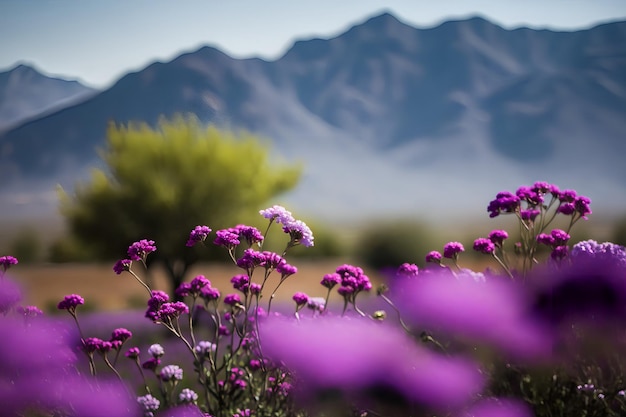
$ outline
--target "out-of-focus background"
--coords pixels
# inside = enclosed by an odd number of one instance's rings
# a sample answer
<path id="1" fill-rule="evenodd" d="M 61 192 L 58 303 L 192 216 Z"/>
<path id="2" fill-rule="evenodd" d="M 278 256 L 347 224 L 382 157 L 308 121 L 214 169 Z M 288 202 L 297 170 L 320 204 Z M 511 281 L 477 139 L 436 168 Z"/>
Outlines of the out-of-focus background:
<path id="1" fill-rule="evenodd" d="M 99 213 L 103 227 L 90 229 L 74 217 L 73 227 L 60 212 L 60 195 L 73 199 L 76 184 L 88 182 L 92 168 L 108 169 L 97 153 L 105 147 L 109 124 L 145 123 L 156 130 L 160 118 L 194 115 L 201 125 L 210 124 L 226 132 L 248 132 L 267 146 L 270 163 L 300 166 L 300 174 L 289 187 L 277 187 L 267 200 L 248 202 L 252 212 L 271 204 L 282 204 L 313 228 L 317 246 L 293 254 L 302 273 L 297 282 L 314 293 L 323 274 L 346 262 L 361 263 L 373 277 L 381 274 L 381 268 L 406 261 L 421 263 L 425 254 L 454 239 L 467 245 L 494 228 L 513 227 L 513 218 L 489 219 L 485 208 L 497 192 L 544 180 L 591 197 L 594 214 L 576 226 L 574 239 L 592 238 L 626 244 L 626 3 L 620 0 L 484 1 L 356 1 L 344 2 L 240 1 L 226 2 L 188 1 L 80 2 L 64 1 L 6 1 L 0 3 L 0 182 L 0 254 L 16 255 L 22 263 L 10 271 L 27 289 L 33 303 L 50 307 L 69 291 L 100 294 L 99 307 L 111 309 L 142 305 L 142 289 L 128 277 L 115 276 L 110 268 L 116 256 L 88 247 L 85 237 L 92 229 L 91 240 L 113 239 L 104 232 L 123 226 L 111 212 Z M 189 261 L 188 278 L 199 272 L 227 286 L 229 277 L 240 272 L 212 257 L 199 254 Z M 156 236 L 165 225 L 155 220 L 153 228 L 138 226 L 134 240 Z M 182 244 L 197 217 L 179 222 Z M 161 165 L 140 167 L 141 175 L 157 177 Z M 168 287 L 157 264 L 153 276 L 155 287 Z M 213 180 L 198 174 L 192 189 L 200 189 Z M 467 253 L 465 264 L 483 266 L 484 259 Z M 295 290 L 287 286 L 281 293 L 288 296 Z M 250 165 L 234 156 L 234 164 Z"/>

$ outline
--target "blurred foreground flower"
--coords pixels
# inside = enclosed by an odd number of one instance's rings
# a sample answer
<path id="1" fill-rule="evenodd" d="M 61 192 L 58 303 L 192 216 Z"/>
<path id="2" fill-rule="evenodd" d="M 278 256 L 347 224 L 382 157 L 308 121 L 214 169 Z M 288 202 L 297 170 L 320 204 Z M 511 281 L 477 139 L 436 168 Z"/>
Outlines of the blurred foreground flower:
<path id="1" fill-rule="evenodd" d="M 294 373 L 301 400 L 316 402 L 327 392 L 340 393 L 357 402 L 367 403 L 380 394 L 379 400 L 443 408 L 459 406 L 465 403 L 483 388 L 483 379 L 474 363 L 459 357 L 453 359 L 441 356 L 421 347 L 400 329 L 381 322 L 373 322 L 366 318 L 329 317 L 306 318 L 299 322 L 281 317 L 269 317 L 261 323 L 262 344 L 264 353 L 272 360 L 285 364 L 288 369 Z"/>

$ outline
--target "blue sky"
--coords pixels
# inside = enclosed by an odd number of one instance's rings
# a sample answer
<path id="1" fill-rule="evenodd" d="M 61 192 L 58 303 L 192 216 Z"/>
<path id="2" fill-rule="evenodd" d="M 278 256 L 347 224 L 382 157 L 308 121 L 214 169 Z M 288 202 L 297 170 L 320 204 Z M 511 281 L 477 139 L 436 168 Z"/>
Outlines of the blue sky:
<path id="1" fill-rule="evenodd" d="M 626 19 L 626 0 L 400 0 L 392 1 L 358 0 L 203 0 L 116 0 L 102 1 L 68 0 L 1 0 L 0 6 L 0 71 L 9 69 L 19 62 L 28 62 L 44 73 L 78 79 L 89 85 L 102 88 L 108 86 L 126 72 L 139 70 L 155 60 L 169 60 L 183 52 L 192 51 L 203 45 L 212 45 L 237 58 L 259 56 L 268 59 L 278 58 L 297 39 L 335 36 L 349 27 L 383 11 L 389 11 L 401 20 L 418 27 L 431 27 L 445 20 L 462 18 L 478 14 L 508 29 L 523 26 L 559 30 L 573 30 L 590 27 L 603 22 Z"/>

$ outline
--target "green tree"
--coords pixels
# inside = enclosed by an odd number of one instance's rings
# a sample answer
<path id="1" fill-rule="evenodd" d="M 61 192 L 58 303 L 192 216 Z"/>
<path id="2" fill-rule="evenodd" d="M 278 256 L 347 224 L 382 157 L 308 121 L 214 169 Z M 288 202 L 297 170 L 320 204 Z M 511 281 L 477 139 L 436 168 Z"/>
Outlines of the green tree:
<path id="1" fill-rule="evenodd" d="M 89 181 L 77 184 L 71 196 L 61 190 L 61 210 L 67 221 L 70 232 L 81 243 L 92 250 L 102 259 L 125 258 L 125 250 L 132 242 L 142 239 L 150 239 L 156 241 L 157 251 L 148 258 L 153 262 L 161 262 L 169 277 L 172 292 L 182 283 L 190 266 L 198 260 L 198 250 L 184 246 L 190 232 L 196 225 L 207 225 L 214 230 L 234 226 L 274 197 L 295 187 L 300 177 L 300 165 L 279 164 L 270 160 L 268 145 L 255 136 L 245 133 L 236 134 L 203 125 L 194 118 L 178 117 L 172 120 L 162 119 L 155 129 L 145 124 L 109 125 L 106 144 L 100 155 L 107 169 L 95 169 Z"/>

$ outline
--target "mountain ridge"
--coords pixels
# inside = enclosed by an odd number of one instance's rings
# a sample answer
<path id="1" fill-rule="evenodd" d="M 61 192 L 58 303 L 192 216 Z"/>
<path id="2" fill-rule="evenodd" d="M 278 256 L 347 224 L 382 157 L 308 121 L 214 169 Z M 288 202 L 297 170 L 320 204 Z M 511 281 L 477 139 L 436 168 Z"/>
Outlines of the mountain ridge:
<path id="1" fill-rule="evenodd" d="M 283 55 L 272 61 L 256 57 L 236 59 L 208 45 L 165 62 L 155 62 L 140 70 L 124 75 L 108 89 L 84 101 L 0 135 L 0 177 L 11 178 L 10 184 L 0 184 L 0 190 L 31 186 L 44 177 L 69 185 L 68 179 L 82 178 L 89 167 L 97 163 L 94 147 L 102 145 L 107 122 L 126 123 L 131 120 L 155 123 L 161 115 L 195 113 L 202 121 L 233 129 L 244 129 L 271 140 L 280 157 L 305 160 L 307 170 L 301 188 L 286 199 L 300 205 L 310 205 L 311 192 L 330 202 L 314 208 L 330 215 L 350 212 L 350 206 L 339 197 L 345 193 L 365 211 L 437 210 L 436 203 L 398 195 L 411 184 L 431 182 L 434 177 L 446 186 L 483 189 L 505 185 L 504 178 L 491 178 L 483 184 L 472 184 L 463 172 L 472 171 L 480 178 L 490 178 L 492 168 L 509 172 L 512 181 L 553 180 L 568 188 L 604 183 L 599 201 L 608 206 L 613 188 L 626 190 L 626 170 L 619 172 L 620 155 L 626 155 L 626 117 L 626 22 L 609 23 L 581 31 L 565 32 L 520 28 L 509 31 L 479 16 L 470 19 L 446 22 L 428 29 L 417 29 L 384 12 L 329 39 L 297 40 Z M 613 173 L 569 173 L 570 166 L 587 162 L 595 169 L 613 167 Z M 546 173 L 538 178 L 528 173 L 541 168 Z M 28 151 L 33 148 L 42 150 L 38 155 Z M 54 145 L 45 137 L 56 137 Z"/>

